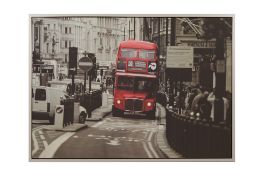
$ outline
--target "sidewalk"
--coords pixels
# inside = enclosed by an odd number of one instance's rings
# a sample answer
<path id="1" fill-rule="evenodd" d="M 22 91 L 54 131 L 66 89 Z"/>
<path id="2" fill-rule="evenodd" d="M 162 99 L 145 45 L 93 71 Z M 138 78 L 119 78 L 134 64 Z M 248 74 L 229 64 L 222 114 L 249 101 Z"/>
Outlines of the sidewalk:
<path id="1" fill-rule="evenodd" d="M 157 138 L 157 142 L 158 146 L 163 153 L 169 158 L 174 159 L 179 159 L 183 158 L 183 156 L 175 151 L 175 150 L 170 147 L 166 139 L 166 113 L 165 108 L 161 105 L 157 103 L 157 107 L 156 115 L 158 127 Z"/>
<path id="2" fill-rule="evenodd" d="M 113 95 L 109 94 L 108 95 L 107 105 L 106 103 L 105 105 L 98 108 L 93 111 L 92 112 L 91 118 L 86 118 L 86 121 L 99 121 L 103 119 L 103 118 L 111 113 L 112 109 L 113 99 Z"/>

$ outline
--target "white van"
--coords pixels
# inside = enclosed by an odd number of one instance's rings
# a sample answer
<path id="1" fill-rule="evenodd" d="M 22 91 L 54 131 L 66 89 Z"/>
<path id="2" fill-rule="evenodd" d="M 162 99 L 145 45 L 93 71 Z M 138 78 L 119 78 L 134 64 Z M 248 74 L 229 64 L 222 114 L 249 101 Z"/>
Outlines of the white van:
<path id="1" fill-rule="evenodd" d="M 69 97 L 66 93 L 66 92 L 60 89 L 52 87 L 41 86 L 37 86 L 32 88 L 32 117 L 35 119 L 48 119 L 52 124 L 54 123 L 55 109 L 56 105 L 59 105 L 60 103 L 61 98 L 65 98 Z M 80 105 L 79 109 L 80 119 L 85 119 L 87 115 L 86 109 Z"/>

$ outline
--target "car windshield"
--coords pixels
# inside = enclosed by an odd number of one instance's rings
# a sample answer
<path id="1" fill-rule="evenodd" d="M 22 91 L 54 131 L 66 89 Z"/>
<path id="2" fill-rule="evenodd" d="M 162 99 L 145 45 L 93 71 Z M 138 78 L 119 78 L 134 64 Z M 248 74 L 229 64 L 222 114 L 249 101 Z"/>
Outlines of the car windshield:
<path id="1" fill-rule="evenodd" d="M 144 92 L 154 92 L 156 90 L 157 84 L 156 80 L 154 79 L 139 77 L 133 77 L 119 76 L 118 79 L 117 84 L 117 88 L 123 90 L 131 90 L 137 92 L 135 91 Z"/>

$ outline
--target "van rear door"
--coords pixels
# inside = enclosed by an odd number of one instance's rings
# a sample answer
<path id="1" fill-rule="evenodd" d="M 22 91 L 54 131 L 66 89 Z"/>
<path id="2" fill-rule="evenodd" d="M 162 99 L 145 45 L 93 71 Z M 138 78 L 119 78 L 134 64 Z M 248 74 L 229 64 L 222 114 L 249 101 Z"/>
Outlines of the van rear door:
<path id="1" fill-rule="evenodd" d="M 46 89 L 37 88 L 35 89 L 35 93 L 34 98 L 35 96 L 33 103 L 34 103 L 33 106 L 33 111 L 42 112 L 49 112 L 48 110 L 47 95 Z M 50 106 L 49 107 L 50 109 Z"/>

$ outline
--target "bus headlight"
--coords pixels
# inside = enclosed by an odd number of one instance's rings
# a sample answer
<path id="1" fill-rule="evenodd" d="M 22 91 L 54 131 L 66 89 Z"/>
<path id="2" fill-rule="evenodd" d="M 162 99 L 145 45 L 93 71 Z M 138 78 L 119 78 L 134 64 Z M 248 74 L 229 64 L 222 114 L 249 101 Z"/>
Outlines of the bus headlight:
<path id="1" fill-rule="evenodd" d="M 118 104 L 122 103 L 121 102 L 119 99 L 115 102 Z"/>
<path id="2" fill-rule="evenodd" d="M 147 106 L 150 107 L 152 106 L 152 103 L 151 102 L 147 102 Z"/>

